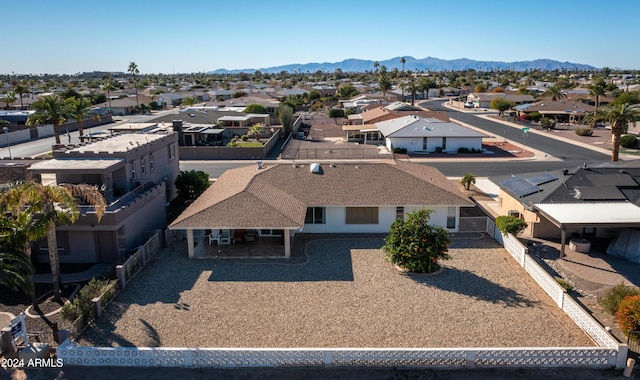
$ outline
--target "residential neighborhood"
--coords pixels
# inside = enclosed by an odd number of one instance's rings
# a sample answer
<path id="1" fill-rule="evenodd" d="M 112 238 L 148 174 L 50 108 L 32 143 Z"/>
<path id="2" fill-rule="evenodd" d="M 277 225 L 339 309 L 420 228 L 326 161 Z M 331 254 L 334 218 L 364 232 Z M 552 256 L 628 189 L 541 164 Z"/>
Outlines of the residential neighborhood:
<path id="1" fill-rule="evenodd" d="M 627 325 L 620 311 L 607 312 L 606 301 L 624 291 L 632 303 L 640 292 L 640 150 L 638 134 L 640 73 L 629 70 L 461 70 L 453 72 L 404 69 L 405 56 L 394 71 L 378 64 L 361 71 L 157 75 L 140 73 L 134 61 L 127 71 L 40 78 L 0 74 L 0 186 L 2 264 L 0 311 L 3 359 L 56 358 L 70 366 L 219 368 L 263 366 L 480 367 L 566 367 L 625 370 L 640 352 L 640 323 Z"/>

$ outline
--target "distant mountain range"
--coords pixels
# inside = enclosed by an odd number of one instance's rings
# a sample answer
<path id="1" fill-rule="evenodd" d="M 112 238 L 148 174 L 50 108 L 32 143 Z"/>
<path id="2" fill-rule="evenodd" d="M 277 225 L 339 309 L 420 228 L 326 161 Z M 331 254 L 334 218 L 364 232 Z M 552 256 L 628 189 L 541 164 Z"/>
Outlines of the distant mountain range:
<path id="1" fill-rule="evenodd" d="M 451 60 L 447 60 L 430 57 L 419 59 L 406 56 L 404 70 L 454 71 L 469 69 L 483 70 L 502 69 L 509 69 L 519 71 L 534 69 L 543 70 L 593 70 L 597 68 L 589 65 L 545 59 L 540 59 L 529 61 L 504 62 L 498 61 L 480 61 L 463 58 Z M 313 73 L 317 71 L 330 72 L 340 69 L 344 72 L 362 72 L 374 70 L 374 61 L 357 59 L 348 59 L 333 63 L 326 62 L 319 63 L 294 64 L 254 69 L 218 69 L 207 73 L 215 74 L 252 73 L 258 70 L 263 73 L 278 73 L 282 71 L 293 72 Z M 380 66 L 385 66 L 389 72 L 396 68 L 402 71 L 401 57 L 397 57 L 379 62 Z"/>

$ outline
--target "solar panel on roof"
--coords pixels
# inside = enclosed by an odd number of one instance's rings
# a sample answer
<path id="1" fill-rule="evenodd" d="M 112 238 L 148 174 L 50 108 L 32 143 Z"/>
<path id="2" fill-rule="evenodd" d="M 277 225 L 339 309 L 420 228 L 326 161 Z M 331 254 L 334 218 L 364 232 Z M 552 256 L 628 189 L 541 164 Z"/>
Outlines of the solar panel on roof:
<path id="1" fill-rule="evenodd" d="M 549 173 L 543 173 L 527 179 L 530 182 L 535 185 L 539 185 L 551 182 L 557 180 L 558 178 L 553 175 Z"/>
<path id="2" fill-rule="evenodd" d="M 521 198 L 538 192 L 542 190 L 537 186 L 523 178 L 518 176 L 515 176 L 500 183 L 506 188 L 506 189 L 514 194 L 520 198 Z"/>

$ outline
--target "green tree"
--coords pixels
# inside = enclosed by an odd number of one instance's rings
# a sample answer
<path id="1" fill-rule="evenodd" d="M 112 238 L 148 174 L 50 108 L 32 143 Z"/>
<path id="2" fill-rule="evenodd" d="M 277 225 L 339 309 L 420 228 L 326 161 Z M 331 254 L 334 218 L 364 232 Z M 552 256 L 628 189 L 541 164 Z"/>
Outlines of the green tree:
<path id="1" fill-rule="evenodd" d="M 13 89 L 14 92 L 19 95 L 21 109 L 24 108 L 23 100 L 23 96 L 24 94 L 29 93 L 29 88 L 26 84 L 22 83 L 18 83 Z"/>
<path id="2" fill-rule="evenodd" d="M 259 135 L 264 132 L 264 128 L 263 128 L 262 124 L 258 123 L 256 124 L 255 124 L 248 130 L 247 135 L 250 136 L 255 136 L 257 140 L 259 136 Z"/>
<path id="3" fill-rule="evenodd" d="M 70 98 L 69 102 L 71 111 L 69 116 L 77 121 L 77 125 L 80 137 L 84 135 L 83 130 L 83 120 L 88 117 L 100 119 L 98 115 L 90 111 L 90 107 L 91 105 L 90 101 L 85 98 L 81 97 L 82 98 Z"/>
<path id="4" fill-rule="evenodd" d="M 294 113 L 292 108 L 286 105 L 281 105 L 278 109 L 278 116 L 283 129 L 284 134 L 287 135 L 291 133 L 294 121 Z"/>
<path id="5" fill-rule="evenodd" d="M 247 107 L 242 111 L 245 113 L 250 114 L 248 113 L 255 114 L 267 114 L 269 113 L 266 107 L 260 104 L 256 103 L 252 103 L 247 105 Z"/>
<path id="6" fill-rule="evenodd" d="M 638 120 L 640 120 L 640 110 L 637 106 L 633 106 L 628 104 L 615 104 L 604 108 L 600 113 L 590 113 L 585 120 L 592 126 L 597 122 L 600 121 L 608 122 L 611 126 L 612 140 L 612 156 L 611 160 L 614 162 L 618 161 L 619 157 L 620 139 L 623 134 L 627 133 L 629 123 L 635 126 Z"/>
<path id="7" fill-rule="evenodd" d="M 0 242 L 0 284 L 16 292 L 21 291 L 29 297 L 33 291 L 30 278 L 33 272 L 33 268 L 30 260 L 21 250 L 4 242 Z"/>
<path id="8" fill-rule="evenodd" d="M 4 101 L 6 104 L 8 109 L 11 109 L 13 105 L 17 99 L 16 95 L 14 91 L 8 91 L 5 95 Z"/>
<path id="9" fill-rule="evenodd" d="M 103 85 L 103 90 L 106 91 L 107 94 L 107 98 L 109 106 L 109 114 L 113 113 L 112 112 L 111 101 L 110 93 L 115 90 L 115 87 L 112 81 L 110 80 Z"/>
<path id="10" fill-rule="evenodd" d="M 629 92 L 623 92 L 619 95 L 612 101 L 611 105 L 615 105 L 626 104 L 632 105 L 640 103 L 640 99 L 638 91 L 631 91 Z"/>
<path id="11" fill-rule="evenodd" d="M 465 173 L 463 177 L 460 179 L 460 183 L 463 184 L 463 185 L 466 190 L 470 190 L 470 187 L 471 185 L 476 183 L 476 178 L 473 174 L 469 173 Z"/>
<path id="12" fill-rule="evenodd" d="M 516 236 L 520 233 L 527 227 L 527 223 L 522 219 L 511 216 L 498 216 L 495 221 L 497 228 L 504 234 L 510 233 L 515 236 Z"/>
<path id="13" fill-rule="evenodd" d="M 423 97 L 427 99 L 429 98 L 428 93 L 430 88 L 436 88 L 437 84 L 432 80 L 431 79 L 426 77 L 422 77 L 419 82 L 419 87 L 423 94 Z M 426 97 L 425 95 L 426 92 Z"/>
<path id="14" fill-rule="evenodd" d="M 599 85 L 595 84 L 590 86 L 589 87 L 589 95 L 595 97 L 595 113 L 598 113 L 598 108 L 600 101 L 600 97 L 605 95 L 605 88 Z"/>
<path id="15" fill-rule="evenodd" d="M 27 125 L 52 124 L 56 144 L 60 144 L 60 135 L 59 126 L 71 117 L 72 113 L 70 100 L 66 99 L 64 100 L 55 94 L 51 96 L 45 96 L 33 103 L 31 108 L 36 112 L 27 119 Z"/>
<path id="16" fill-rule="evenodd" d="M 179 196 L 186 201 L 192 201 L 198 198 L 210 185 L 209 178 L 209 174 L 203 171 L 190 170 L 188 171 L 181 171 L 174 182 Z"/>
<path id="17" fill-rule="evenodd" d="M 551 86 L 540 95 L 543 97 L 551 97 L 552 101 L 557 101 L 567 97 L 567 96 L 566 92 L 561 89 L 560 87 L 556 86 Z"/>
<path id="18" fill-rule="evenodd" d="M 394 264 L 411 272 L 428 273 L 437 271 L 440 267 L 437 261 L 450 258 L 447 253 L 450 242 L 446 229 L 442 227 L 428 224 L 432 210 L 421 209 L 414 212 L 408 213 L 406 219 L 396 219 L 391 226 L 383 248 L 388 260 Z"/>
<path id="19" fill-rule="evenodd" d="M 106 208 L 104 199 L 96 187 L 84 184 L 57 186 L 46 186 L 33 182 L 26 182 L 10 189 L 7 195 L 7 202 L 9 209 L 13 211 L 14 215 L 20 216 L 25 210 L 34 215 L 36 225 L 44 226 L 38 230 L 45 233 L 36 237 L 40 239 L 46 236 L 51 269 L 54 295 L 57 301 L 62 304 L 60 289 L 61 285 L 59 260 L 57 247 L 56 224 L 72 224 L 79 218 L 78 202 L 92 206 L 99 222 Z"/>
<path id="20" fill-rule="evenodd" d="M 378 79 L 378 85 L 380 89 L 383 93 L 383 101 L 386 97 L 386 92 L 390 90 L 391 88 L 391 81 L 389 77 L 389 75 L 385 66 L 384 65 L 380 67 Z"/>
<path id="21" fill-rule="evenodd" d="M 479 83 L 474 86 L 474 93 L 482 93 L 487 91 L 487 85 L 484 83 Z"/>
<path id="22" fill-rule="evenodd" d="M 197 101 L 195 97 L 186 97 L 182 100 L 181 105 L 186 106 L 193 106 L 196 102 Z"/>
<path id="23" fill-rule="evenodd" d="M 135 88 L 136 102 L 137 107 L 139 107 L 138 88 L 138 81 L 139 69 L 136 63 L 132 61 L 132 62 L 129 63 L 128 70 L 127 70 L 129 74 L 133 76 L 134 84 Z"/>
<path id="24" fill-rule="evenodd" d="M 504 112 L 510 109 L 515 105 L 512 101 L 502 98 L 494 98 L 490 103 L 490 108 L 499 111 L 499 116 L 503 116 Z"/>
<path id="25" fill-rule="evenodd" d="M 333 108 L 329 110 L 328 115 L 329 117 L 334 119 L 335 124 L 337 124 L 337 118 L 344 118 L 344 110 L 339 108 Z"/>
<path id="26" fill-rule="evenodd" d="M 343 85 L 338 88 L 338 94 L 340 98 L 341 99 L 348 99 L 359 94 L 359 91 L 352 85 Z"/>

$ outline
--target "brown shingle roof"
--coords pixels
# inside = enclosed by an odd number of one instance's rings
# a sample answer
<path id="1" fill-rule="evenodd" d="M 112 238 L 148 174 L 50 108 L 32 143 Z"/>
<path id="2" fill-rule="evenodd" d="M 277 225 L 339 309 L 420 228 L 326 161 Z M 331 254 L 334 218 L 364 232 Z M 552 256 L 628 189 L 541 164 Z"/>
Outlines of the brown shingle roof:
<path id="1" fill-rule="evenodd" d="M 172 229 L 207 228 L 214 226 L 233 228 L 295 228 L 303 226 L 307 206 L 391 206 L 395 205 L 438 206 L 472 206 L 472 202 L 465 196 L 436 168 L 405 162 L 353 164 L 343 163 L 334 166 L 323 165 L 321 174 L 310 173 L 309 165 L 275 165 L 259 170 L 253 165 L 227 171 L 171 224 Z"/>

